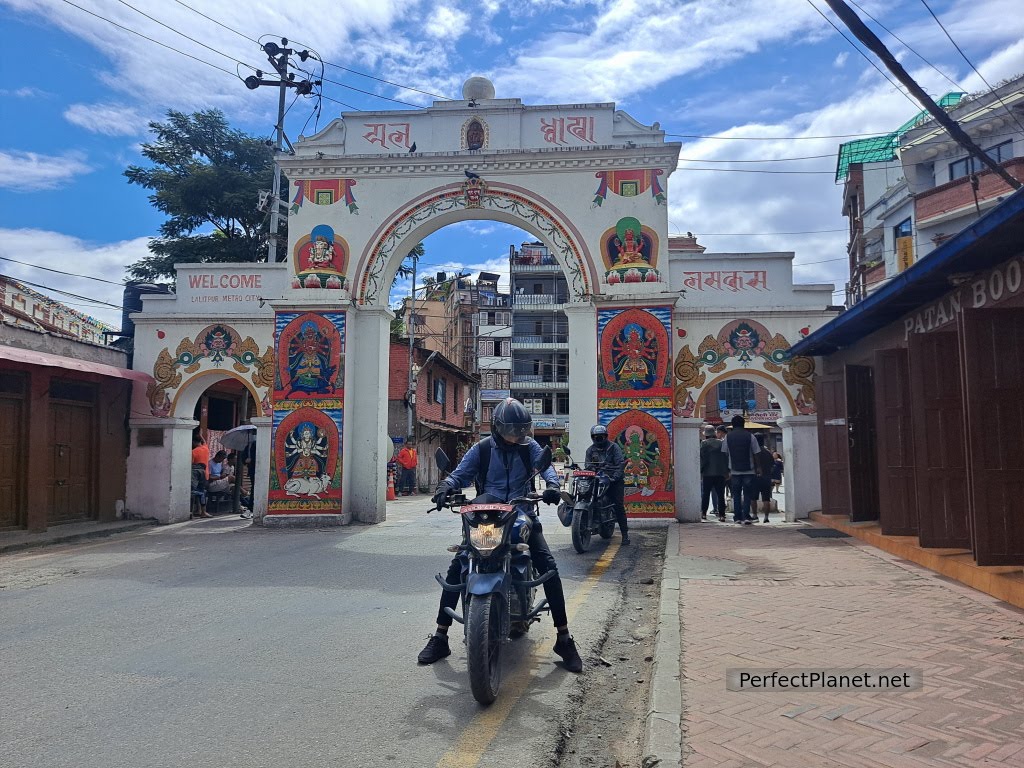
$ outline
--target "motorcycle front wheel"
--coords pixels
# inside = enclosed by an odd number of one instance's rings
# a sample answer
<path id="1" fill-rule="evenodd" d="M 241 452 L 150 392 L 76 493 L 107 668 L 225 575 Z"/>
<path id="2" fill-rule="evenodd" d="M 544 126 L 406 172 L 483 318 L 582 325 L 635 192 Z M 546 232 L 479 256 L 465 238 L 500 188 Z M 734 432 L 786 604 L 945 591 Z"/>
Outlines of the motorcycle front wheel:
<path id="1" fill-rule="evenodd" d="M 496 699 L 501 679 L 500 657 L 502 614 L 506 602 L 497 595 L 473 595 L 470 600 L 466 626 L 468 664 L 471 687 L 474 698 L 481 704 L 489 705 Z"/>
<path id="2" fill-rule="evenodd" d="M 574 511 L 571 529 L 571 535 L 573 546 L 578 553 L 585 553 L 590 547 L 592 533 L 591 528 L 591 511 L 586 509 L 578 509 Z"/>

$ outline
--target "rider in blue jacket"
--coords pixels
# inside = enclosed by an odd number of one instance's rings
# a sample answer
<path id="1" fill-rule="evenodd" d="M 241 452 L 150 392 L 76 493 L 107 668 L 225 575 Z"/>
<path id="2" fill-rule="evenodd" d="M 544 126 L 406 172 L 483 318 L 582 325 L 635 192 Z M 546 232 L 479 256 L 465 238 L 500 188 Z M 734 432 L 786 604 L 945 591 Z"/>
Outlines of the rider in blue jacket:
<path id="1" fill-rule="evenodd" d="M 439 484 L 433 499 L 435 504 L 441 504 L 453 493 L 480 481 L 483 491 L 474 501 L 505 503 L 532 490 L 527 484 L 543 449 L 532 437 L 532 418 L 521 402 L 509 397 L 495 408 L 491 420 L 492 436 L 479 442 L 469 449 L 456 469 Z M 553 570 L 556 574 L 542 585 L 557 633 L 554 651 L 562 658 L 566 668 L 573 672 L 581 672 L 583 664 L 569 631 L 564 592 L 555 561 L 544 538 L 539 519 L 533 519 L 529 541 L 531 558 L 538 576 Z M 447 634 L 453 619 L 445 613 L 445 607 L 455 608 L 458 604 L 459 592 L 442 591 L 437 621 L 437 629 L 418 656 L 419 664 L 430 664 L 451 655 Z M 549 467 L 542 475 L 546 484 L 542 499 L 546 504 L 556 504 L 560 501 L 558 476 L 553 468 Z M 460 560 L 454 558 L 445 579 L 450 584 L 460 583 L 462 577 Z M 479 477 L 483 468 L 485 450 L 488 454 L 486 477 Z"/>

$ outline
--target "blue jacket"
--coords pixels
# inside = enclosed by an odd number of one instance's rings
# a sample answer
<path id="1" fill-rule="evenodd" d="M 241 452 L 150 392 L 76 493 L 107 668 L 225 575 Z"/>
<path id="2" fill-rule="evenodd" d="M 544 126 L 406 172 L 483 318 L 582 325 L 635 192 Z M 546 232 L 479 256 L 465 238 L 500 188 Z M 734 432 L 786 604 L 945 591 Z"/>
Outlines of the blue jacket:
<path id="1" fill-rule="evenodd" d="M 521 459 L 518 447 L 514 447 L 509 450 L 503 450 L 494 445 L 491 450 L 487 476 L 484 482 L 483 492 L 506 501 L 524 495 L 532 490 L 527 483 L 529 475 Z M 491 438 L 486 438 L 470 448 L 466 453 L 456 469 L 443 481 L 452 490 L 459 490 L 473 485 L 480 468 L 481 446 Z M 528 444 L 532 464 L 536 464 L 543 450 L 537 442 L 530 437 Z M 549 484 L 557 487 L 560 483 L 554 468 L 550 467 L 541 476 Z"/>

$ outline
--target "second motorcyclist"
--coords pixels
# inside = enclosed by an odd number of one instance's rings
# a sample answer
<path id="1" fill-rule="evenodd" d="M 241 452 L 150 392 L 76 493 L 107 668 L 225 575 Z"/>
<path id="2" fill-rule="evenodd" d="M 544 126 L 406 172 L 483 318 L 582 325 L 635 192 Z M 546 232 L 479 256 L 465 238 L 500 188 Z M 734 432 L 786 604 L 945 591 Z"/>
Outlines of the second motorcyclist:
<path id="1" fill-rule="evenodd" d="M 479 494 L 474 501 L 504 503 L 529 492 L 528 481 L 543 449 L 532 437 L 532 417 L 523 404 L 513 398 L 508 398 L 494 408 L 491 421 L 492 436 L 482 440 L 469 449 L 455 470 L 440 483 L 432 500 L 439 505 L 454 493 L 475 483 Z M 556 574 L 546 581 L 543 586 L 557 634 L 554 652 L 562 657 L 566 669 L 572 672 L 582 672 L 583 664 L 569 630 L 563 586 L 557 572 L 557 566 L 543 535 L 540 520 L 534 519 L 528 543 L 533 564 L 538 576 L 553 570 Z M 437 629 L 417 658 L 420 664 L 431 664 L 451 654 L 447 634 L 453 619 L 444 612 L 445 607 L 456 608 L 459 598 L 458 592 L 443 591 L 437 618 Z M 542 475 L 546 485 L 542 499 L 546 504 L 557 504 L 560 499 L 557 473 L 549 466 Z M 445 580 L 452 585 L 462 580 L 460 559 L 455 557 Z"/>
<path id="2" fill-rule="evenodd" d="M 616 442 L 609 440 L 608 431 L 605 426 L 599 424 L 592 427 L 590 431 L 592 445 L 587 448 L 585 459 L 585 469 L 602 472 L 608 476 L 609 480 L 607 495 L 612 503 L 622 539 L 621 544 L 626 547 L 631 544 L 628 533 L 628 525 L 624 505 L 624 473 L 625 459 L 622 449 Z"/>

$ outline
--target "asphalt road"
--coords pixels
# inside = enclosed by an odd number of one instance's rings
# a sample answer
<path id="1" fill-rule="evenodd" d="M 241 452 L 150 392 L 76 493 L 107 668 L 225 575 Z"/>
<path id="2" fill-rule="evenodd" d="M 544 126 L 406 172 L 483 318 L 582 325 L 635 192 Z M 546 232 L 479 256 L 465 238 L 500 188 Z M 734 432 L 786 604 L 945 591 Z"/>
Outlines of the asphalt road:
<path id="1" fill-rule="evenodd" d="M 452 657 L 433 666 L 419 667 L 414 660 L 433 626 L 439 590 L 432 577 L 451 560 L 444 547 L 458 540 L 458 520 L 449 513 L 423 514 L 427 500 L 390 502 L 385 524 L 316 531 L 268 531 L 231 517 L 177 524 L 104 540 L 6 555 L 0 561 L 0 766 L 16 768 L 214 767 L 422 766 L 448 768 L 547 764 L 559 713 L 569 707 L 580 680 L 554 663 L 552 625 L 548 617 L 508 648 L 502 692 L 494 706 L 482 709 L 470 695 L 460 628 L 453 628 Z M 581 557 L 572 551 L 568 533 L 548 507 L 541 516 L 565 584 L 572 628 L 584 655 L 607 623 L 628 558 L 617 552 L 618 536 Z"/>

